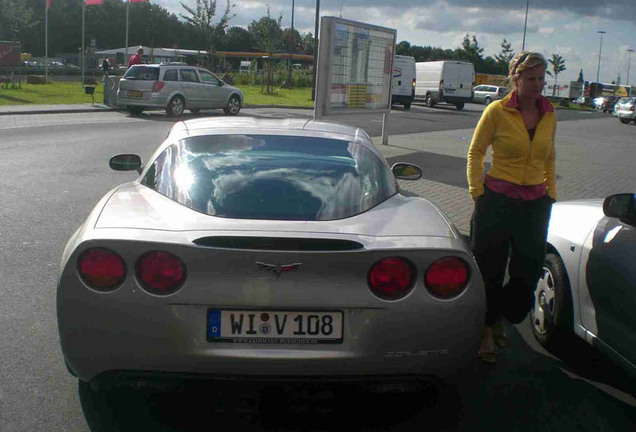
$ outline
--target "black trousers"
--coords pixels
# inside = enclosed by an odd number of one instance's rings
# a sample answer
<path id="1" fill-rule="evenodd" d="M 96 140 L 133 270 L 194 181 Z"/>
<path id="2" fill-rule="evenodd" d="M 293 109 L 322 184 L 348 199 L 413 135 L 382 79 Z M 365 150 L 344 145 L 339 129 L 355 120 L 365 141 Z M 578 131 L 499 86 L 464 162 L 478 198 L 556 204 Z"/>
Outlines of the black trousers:
<path id="1" fill-rule="evenodd" d="M 548 196 L 529 201 L 510 198 L 492 191 L 485 186 L 485 193 L 477 199 L 471 223 L 471 247 L 485 283 L 487 303 L 486 325 L 491 325 L 502 316 L 512 323 L 520 323 L 531 309 L 534 301 L 534 291 L 541 275 L 545 257 L 547 232 L 552 203 Z M 507 264 L 508 268 L 509 281 L 503 286 Z"/>

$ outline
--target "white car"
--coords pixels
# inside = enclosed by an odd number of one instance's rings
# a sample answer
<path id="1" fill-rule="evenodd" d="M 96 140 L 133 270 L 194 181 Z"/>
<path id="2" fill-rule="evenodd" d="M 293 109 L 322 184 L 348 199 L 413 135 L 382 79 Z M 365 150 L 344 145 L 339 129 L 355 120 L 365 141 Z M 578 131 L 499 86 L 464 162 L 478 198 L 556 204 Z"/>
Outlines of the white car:
<path id="1" fill-rule="evenodd" d="M 616 115 L 622 123 L 626 124 L 632 121 L 636 121 L 636 114 L 635 110 L 636 102 L 636 97 L 630 97 L 632 98 L 621 99 L 622 103 L 617 103 L 615 109 Z"/>
<path id="2" fill-rule="evenodd" d="M 568 338 L 573 334 L 583 339 L 628 370 L 636 371 L 636 259 L 636 194 L 629 193 L 609 196 L 605 199 L 566 202 L 554 204 L 550 221 L 547 251 L 543 275 L 535 292 L 535 303 L 531 315 L 531 327 L 537 341 L 547 349 L 559 353 L 567 349 Z"/>

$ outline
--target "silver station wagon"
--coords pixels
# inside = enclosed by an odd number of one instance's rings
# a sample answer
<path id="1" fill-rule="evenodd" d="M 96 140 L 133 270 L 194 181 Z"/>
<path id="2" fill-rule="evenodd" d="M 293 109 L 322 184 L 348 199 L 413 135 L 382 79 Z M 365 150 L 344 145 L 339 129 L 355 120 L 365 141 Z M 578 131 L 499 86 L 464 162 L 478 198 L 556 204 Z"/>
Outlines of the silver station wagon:
<path id="1" fill-rule="evenodd" d="M 493 101 L 501 99 L 509 93 L 509 89 L 507 87 L 487 85 L 479 85 L 474 88 L 473 101 L 475 103 L 484 103 L 488 105 Z"/>
<path id="2" fill-rule="evenodd" d="M 204 109 L 223 109 L 227 115 L 234 115 L 238 114 L 243 103 L 243 93 L 237 88 L 227 84 L 211 72 L 203 68 L 178 64 L 155 64 L 151 65 L 136 65 L 131 67 L 120 81 L 117 96 L 119 105 L 125 107 L 131 114 L 140 114 L 145 109 L 152 109 L 163 108 L 169 116 L 181 116 L 186 108 L 194 113 Z"/>

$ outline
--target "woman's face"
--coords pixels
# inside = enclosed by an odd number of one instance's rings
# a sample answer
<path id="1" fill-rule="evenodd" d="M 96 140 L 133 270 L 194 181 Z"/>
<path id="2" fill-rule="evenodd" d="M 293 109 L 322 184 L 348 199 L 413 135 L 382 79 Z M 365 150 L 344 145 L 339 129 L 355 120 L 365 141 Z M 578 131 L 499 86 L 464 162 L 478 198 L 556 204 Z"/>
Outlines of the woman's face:
<path id="1" fill-rule="evenodd" d="M 545 82 L 545 68 L 542 64 L 528 69 L 521 71 L 516 80 L 517 90 L 518 97 L 537 99 L 541 95 Z"/>

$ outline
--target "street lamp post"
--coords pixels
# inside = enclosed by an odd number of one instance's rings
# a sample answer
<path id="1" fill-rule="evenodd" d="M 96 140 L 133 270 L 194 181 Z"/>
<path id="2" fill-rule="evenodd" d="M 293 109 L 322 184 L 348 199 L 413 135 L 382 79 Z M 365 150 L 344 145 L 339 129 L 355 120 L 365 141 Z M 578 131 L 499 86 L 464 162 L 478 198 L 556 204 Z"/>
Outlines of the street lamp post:
<path id="1" fill-rule="evenodd" d="M 527 23 L 529 4 L 529 0 L 527 0 L 526 11 L 525 17 L 524 30 L 522 48 L 522 53 L 525 49 L 526 31 L 527 27 Z"/>
<path id="2" fill-rule="evenodd" d="M 316 85 L 317 64 L 318 50 L 318 36 L 319 26 L 320 4 L 320 0 L 316 0 L 316 10 L 315 23 L 314 46 L 314 57 L 313 64 L 312 87 L 312 101 L 315 101 Z"/>
<path id="3" fill-rule="evenodd" d="M 635 51 L 634 49 L 627 49 L 627 52 L 629 52 L 628 66 L 627 77 L 627 81 L 626 85 L 629 85 L 629 80 L 631 61 L 631 53 Z"/>
<path id="4" fill-rule="evenodd" d="M 290 50 L 288 66 L 288 84 L 291 89 L 292 77 L 292 59 L 294 40 L 294 12 L 295 0 L 292 0 L 291 26 L 290 42 L 290 46 L 289 48 Z"/>
<path id="5" fill-rule="evenodd" d="M 600 40 L 599 54 L 598 63 L 597 74 L 597 78 L 596 82 L 599 83 L 600 83 L 600 68 L 601 58 L 602 46 L 603 34 L 607 33 L 604 31 L 596 31 L 601 35 Z"/>

